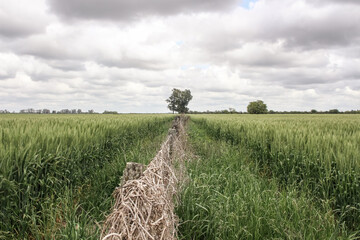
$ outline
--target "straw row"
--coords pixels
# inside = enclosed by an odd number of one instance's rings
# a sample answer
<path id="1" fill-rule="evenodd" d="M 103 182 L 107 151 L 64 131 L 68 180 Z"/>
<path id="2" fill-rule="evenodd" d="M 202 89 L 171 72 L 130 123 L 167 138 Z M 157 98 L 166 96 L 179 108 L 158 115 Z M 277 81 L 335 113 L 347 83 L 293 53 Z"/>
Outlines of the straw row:
<path id="1" fill-rule="evenodd" d="M 166 240 L 176 239 L 176 232 L 177 218 L 173 211 L 174 207 L 173 199 L 176 193 L 179 180 L 173 166 L 174 161 L 180 159 L 184 156 L 183 152 L 184 146 L 184 128 L 185 117 L 176 117 L 166 140 L 155 157 L 150 163 L 139 179 L 128 180 L 121 186 L 116 189 L 114 193 L 115 201 L 112 212 L 105 221 L 101 237 L 102 240 L 131 239 L 168 239 Z"/>

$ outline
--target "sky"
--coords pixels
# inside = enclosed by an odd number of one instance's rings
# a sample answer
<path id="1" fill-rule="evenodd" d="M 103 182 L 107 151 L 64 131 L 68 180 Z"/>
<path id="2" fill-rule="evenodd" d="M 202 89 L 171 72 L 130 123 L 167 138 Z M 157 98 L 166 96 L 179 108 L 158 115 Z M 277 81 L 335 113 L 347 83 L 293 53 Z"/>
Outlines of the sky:
<path id="1" fill-rule="evenodd" d="M 206 0 L 12 0 L 0 0 L 0 109 L 15 111 L 28 108 L 59 110 L 67 108 L 98 111 L 111 110 L 121 112 L 160 113 L 169 112 L 165 100 L 170 96 L 172 88 L 191 89 L 193 98 L 189 105 L 189 109 L 200 111 L 234 108 L 239 111 L 245 111 L 249 102 L 262 99 L 272 111 L 300 111 L 337 109 L 342 110 L 360 109 L 360 0 Z"/>

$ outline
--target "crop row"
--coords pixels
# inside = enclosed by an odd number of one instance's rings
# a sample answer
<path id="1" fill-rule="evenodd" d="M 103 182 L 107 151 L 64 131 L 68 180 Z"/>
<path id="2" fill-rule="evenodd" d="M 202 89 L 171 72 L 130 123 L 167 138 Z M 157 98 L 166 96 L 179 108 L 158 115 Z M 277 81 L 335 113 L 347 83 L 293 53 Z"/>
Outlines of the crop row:
<path id="1" fill-rule="evenodd" d="M 317 115 L 307 116 L 298 115 L 280 116 L 230 116 L 208 115 L 206 116 L 192 116 L 193 121 L 206 130 L 208 134 L 216 139 L 222 139 L 232 145 L 247 149 L 264 176 L 277 179 L 281 186 L 295 186 L 302 191 L 310 194 L 320 200 L 329 201 L 338 218 L 351 229 L 359 231 L 360 214 L 360 117 L 345 115 L 339 116 L 321 116 Z"/>
<path id="2" fill-rule="evenodd" d="M 103 218 L 104 210 L 110 206 L 111 193 L 119 181 L 125 162 L 140 151 L 148 152 L 150 148 L 144 148 L 145 140 L 153 143 L 156 137 L 165 133 L 172 118 L 168 115 L 158 116 L 146 115 L 100 116 L 5 116 L 0 119 L 0 219 L 2 219 L 0 230 L 0 236 L 11 238 L 54 238 L 61 227 L 65 229 L 62 233 L 64 238 L 71 236 L 75 237 L 81 229 L 74 219 L 81 212 L 85 214 L 92 212 L 94 216 L 85 216 L 84 220 L 94 217 L 98 221 Z M 87 208 L 88 211 L 80 211 Z M 103 202 L 107 203 L 105 207 Z"/>
<path id="3" fill-rule="evenodd" d="M 293 186 L 279 187 L 277 179 L 263 176 L 262 171 L 248 153 L 246 149 L 238 145 L 232 145 L 221 139 L 217 139 L 208 134 L 207 130 L 198 124 L 190 123 L 189 130 L 190 141 L 192 145 L 192 150 L 197 157 L 187 163 L 188 180 L 183 188 L 177 210 L 180 221 L 179 232 L 179 239 L 304 239 L 354 239 L 356 233 L 348 230 L 335 216 L 331 208 L 330 203 L 325 201 L 318 203 L 310 196 Z"/>

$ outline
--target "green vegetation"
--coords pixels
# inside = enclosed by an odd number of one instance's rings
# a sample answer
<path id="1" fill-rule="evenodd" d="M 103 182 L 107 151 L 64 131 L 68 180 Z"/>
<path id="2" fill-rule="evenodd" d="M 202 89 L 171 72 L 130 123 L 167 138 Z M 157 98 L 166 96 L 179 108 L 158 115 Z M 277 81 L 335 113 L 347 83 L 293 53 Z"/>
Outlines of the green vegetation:
<path id="1" fill-rule="evenodd" d="M 202 125 L 195 123 L 191 123 L 190 130 L 190 138 L 194 151 L 199 157 L 188 164 L 188 174 L 190 179 L 181 196 L 181 205 L 177 208 L 177 213 L 180 219 L 180 239 L 321 239 L 348 239 L 352 237 L 344 227 L 335 218 L 327 201 L 320 204 L 314 203 L 313 198 L 306 195 L 293 186 L 279 188 L 277 180 L 264 177 L 255 162 L 251 161 L 247 151 L 238 145 L 234 146 L 229 145 L 225 140 L 215 138 L 210 136 Z"/>
<path id="2" fill-rule="evenodd" d="M 190 163 L 189 172 L 191 180 L 182 197 L 184 202 L 179 208 L 179 216 L 184 222 L 181 232 L 186 239 L 191 236 L 195 239 L 210 238 L 230 239 L 229 236 L 233 234 L 239 237 L 262 239 L 276 237 L 283 238 L 326 239 L 339 233 L 343 237 L 349 236 L 347 231 L 355 233 L 360 230 L 360 117 L 355 115 L 256 115 L 192 115 L 193 126 L 190 135 L 195 146 L 195 153 L 200 155 L 200 163 Z M 202 132 L 201 137 L 197 137 L 198 132 Z M 284 227 L 290 225 L 290 230 Z M 274 216 L 279 212 L 279 216 Z M 228 230 L 218 230 L 224 228 Z M 237 225 L 238 220 L 241 224 Z"/>
<path id="3" fill-rule="evenodd" d="M 99 222 L 105 219 L 105 214 L 110 210 L 112 203 L 112 192 L 118 184 L 126 161 L 145 162 L 151 160 L 162 142 L 173 117 L 168 115 L 82 115 L 76 116 L 54 115 L 5 115 L 0 117 L 0 217 L 1 221 L 0 232 L 0 239 L 98 239 L 100 226 Z"/>
<path id="4" fill-rule="evenodd" d="M 250 102 L 247 107 L 247 112 L 251 114 L 264 114 L 268 112 L 267 107 L 267 106 L 262 100 L 258 100 L 256 101 Z"/>
<path id="5" fill-rule="evenodd" d="M 321 115 L 315 113 L 307 115 L 248 115 L 208 115 L 192 115 L 189 127 L 189 138 L 195 158 L 187 163 L 188 179 L 185 183 L 176 212 L 180 218 L 179 239 L 359 239 L 360 228 L 360 116 L 343 114 Z M 125 163 L 129 161 L 146 163 L 154 157 L 169 128 L 173 115 L 118 115 L 0 115 L 0 239 L 98 239 L 101 224 L 112 205 L 111 193 L 119 183 Z"/>
<path id="6" fill-rule="evenodd" d="M 187 106 L 188 104 L 192 99 L 191 91 L 188 89 L 182 90 L 174 88 L 173 90 L 172 88 L 172 92 L 171 96 L 165 101 L 168 103 L 168 108 L 174 113 L 175 111 L 179 113 L 186 113 L 190 110 L 189 109 Z"/>

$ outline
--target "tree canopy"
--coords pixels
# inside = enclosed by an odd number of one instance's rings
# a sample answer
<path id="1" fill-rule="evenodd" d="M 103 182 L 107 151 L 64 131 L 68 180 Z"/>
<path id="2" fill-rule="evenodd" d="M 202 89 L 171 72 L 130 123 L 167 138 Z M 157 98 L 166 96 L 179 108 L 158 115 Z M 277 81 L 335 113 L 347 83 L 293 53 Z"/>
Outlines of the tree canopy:
<path id="1" fill-rule="evenodd" d="M 247 108 L 248 113 L 253 114 L 263 114 L 267 113 L 267 106 L 262 100 L 258 100 L 256 101 L 250 102 Z"/>
<path id="2" fill-rule="evenodd" d="M 165 101 L 168 103 L 168 107 L 171 111 L 181 113 L 186 113 L 190 110 L 187 107 L 188 104 L 192 98 L 191 91 L 187 89 L 186 88 L 183 92 L 179 89 L 174 88 L 173 90 L 172 88 L 172 92 L 171 96 Z"/>

